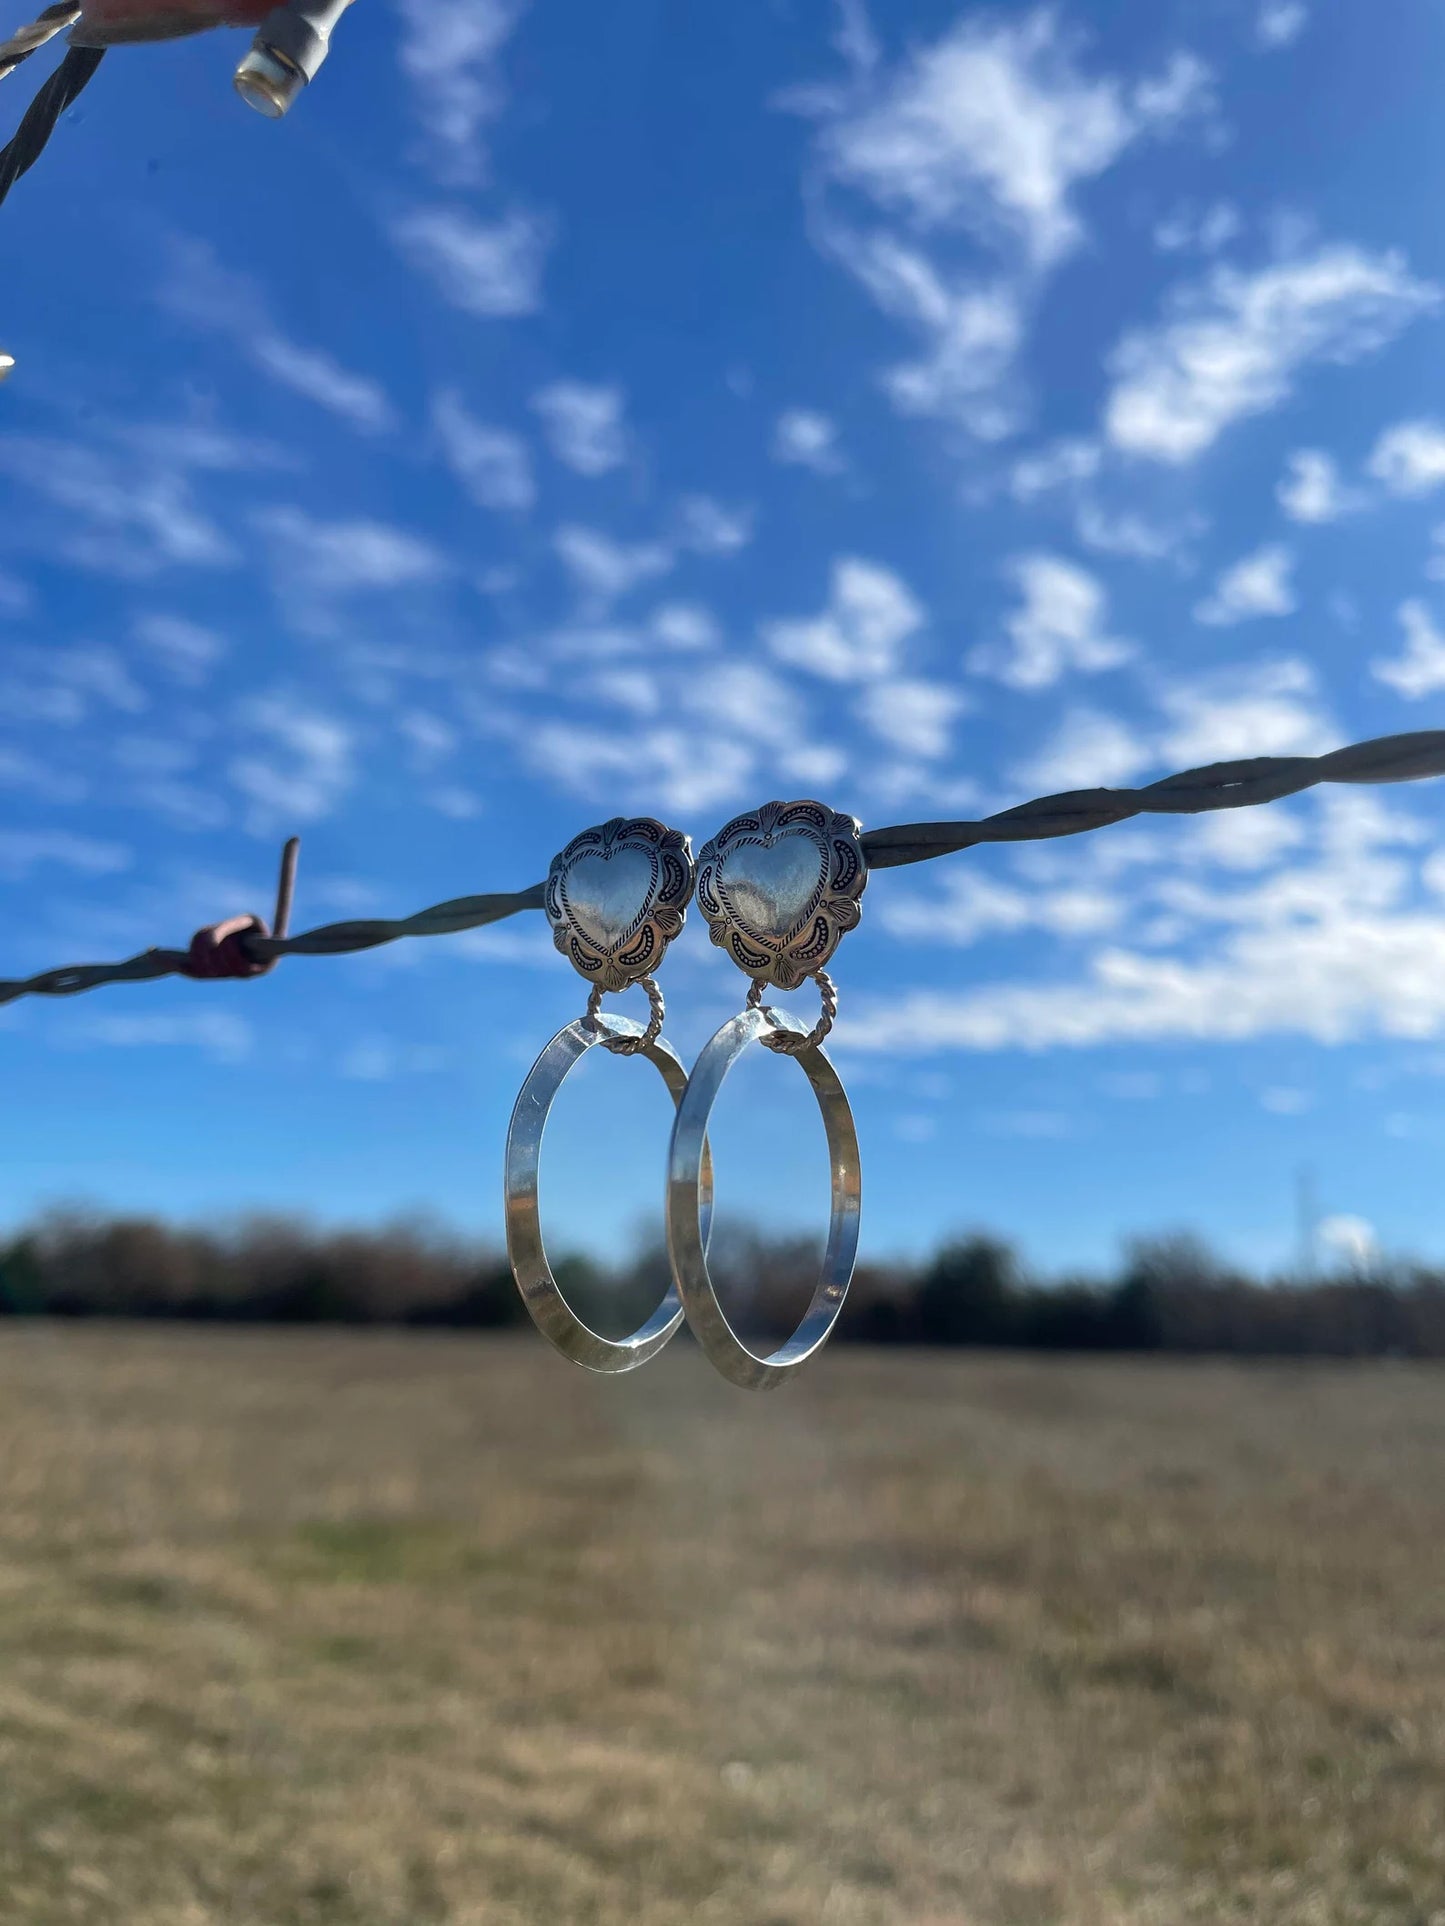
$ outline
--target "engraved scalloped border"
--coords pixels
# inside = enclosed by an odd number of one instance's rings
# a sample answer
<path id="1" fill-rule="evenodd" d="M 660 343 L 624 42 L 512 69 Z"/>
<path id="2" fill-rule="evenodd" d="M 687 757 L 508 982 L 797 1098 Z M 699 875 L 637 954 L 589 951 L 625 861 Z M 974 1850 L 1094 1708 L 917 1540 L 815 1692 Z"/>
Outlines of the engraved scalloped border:
<path id="1" fill-rule="evenodd" d="M 844 934 L 858 925 L 868 873 L 859 820 L 808 798 L 790 802 L 773 801 L 732 818 L 702 849 L 697 862 L 696 895 L 714 945 L 723 948 L 743 973 L 784 990 L 795 989 L 829 961 Z M 831 850 L 827 876 L 804 925 L 766 945 L 741 929 L 723 901 L 717 883 L 717 867 L 729 844 L 772 837 L 777 830 L 801 821 L 808 823 Z"/>
<path id="2" fill-rule="evenodd" d="M 606 991 L 621 991 L 652 973 L 683 926 L 687 905 L 693 894 L 695 872 L 689 836 L 654 819 L 618 817 L 578 833 L 551 862 L 544 891 L 544 909 L 552 929 L 554 945 L 588 981 Z M 583 933 L 572 918 L 566 900 L 566 876 L 574 861 L 583 854 L 609 855 L 623 847 L 639 848 L 654 859 L 653 879 L 643 903 L 624 935 L 614 944 L 605 948 Z"/>

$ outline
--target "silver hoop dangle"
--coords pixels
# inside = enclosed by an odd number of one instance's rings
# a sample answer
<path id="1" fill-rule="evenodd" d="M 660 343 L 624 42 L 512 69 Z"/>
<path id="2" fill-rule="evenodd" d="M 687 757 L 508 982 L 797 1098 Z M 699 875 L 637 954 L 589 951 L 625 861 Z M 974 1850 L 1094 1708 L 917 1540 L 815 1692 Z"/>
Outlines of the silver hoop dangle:
<path id="1" fill-rule="evenodd" d="M 504 1182 L 508 1255 L 523 1300 L 537 1327 L 564 1356 L 592 1371 L 613 1374 L 635 1369 L 660 1351 L 681 1324 L 684 1313 L 675 1283 L 643 1324 L 622 1340 L 610 1340 L 584 1323 L 566 1302 L 548 1263 L 541 1233 L 538 1192 L 541 1145 L 550 1108 L 569 1070 L 597 1043 L 618 1055 L 643 1055 L 658 1069 L 676 1105 L 688 1086 L 683 1064 L 661 1034 L 665 1002 L 652 974 L 682 927 L 695 878 L 688 837 L 652 819 L 616 819 L 576 836 L 552 862 L 543 902 L 556 946 L 592 984 L 585 1015 L 556 1033 L 532 1067 L 516 1100 L 507 1135 Z M 645 988 L 651 1009 L 647 1026 L 600 1011 L 603 993 L 625 990 L 634 983 Z M 703 1145 L 699 1181 L 700 1234 L 705 1245 L 711 1218 L 711 1162 Z"/>
<path id="2" fill-rule="evenodd" d="M 690 1326 L 709 1359 L 724 1377 L 747 1389 L 777 1385 L 826 1343 L 843 1305 L 856 1258 L 861 1204 L 861 1169 L 854 1121 L 840 1078 L 821 1046 L 836 1017 L 838 997 L 824 968 L 844 934 L 858 924 L 867 871 L 859 822 L 815 801 L 773 802 L 732 820 L 702 849 L 697 867 L 696 896 L 714 941 L 752 980 L 745 1009 L 716 1032 L 693 1067 L 673 1124 L 666 1201 L 669 1258 Z M 807 1311 L 791 1337 L 767 1357 L 751 1351 L 735 1333 L 718 1299 L 705 1258 L 711 1217 L 711 1172 L 706 1148 L 711 1109 L 730 1068 L 753 1041 L 796 1059 L 817 1096 L 827 1136 L 831 1175 L 830 1225 L 821 1274 Z M 812 1030 L 788 1013 L 762 1004 L 766 984 L 793 990 L 812 977 L 822 994 L 822 1014 Z"/>

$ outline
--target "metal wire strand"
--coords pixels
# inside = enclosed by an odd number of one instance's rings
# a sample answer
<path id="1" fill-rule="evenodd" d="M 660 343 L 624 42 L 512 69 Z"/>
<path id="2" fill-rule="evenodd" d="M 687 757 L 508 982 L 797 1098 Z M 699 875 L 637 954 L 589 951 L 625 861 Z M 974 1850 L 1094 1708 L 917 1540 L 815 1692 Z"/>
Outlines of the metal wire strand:
<path id="1" fill-rule="evenodd" d="M 1178 774 L 1141 789 L 1091 789 L 1043 798 L 977 821 L 912 824 L 870 831 L 862 839 L 870 868 L 879 869 L 919 862 L 981 844 L 1054 838 L 1079 833 L 1144 814 L 1192 814 L 1270 802 L 1324 783 L 1387 783 L 1445 776 L 1445 729 L 1378 738 L 1319 757 L 1259 758 L 1216 764 Z M 286 955 L 338 955 L 364 950 L 405 937 L 452 934 L 489 925 L 523 911 L 543 908 L 543 884 L 517 892 L 461 897 L 401 919 L 341 922 L 293 937 L 281 935 L 281 904 L 278 899 L 277 935 L 238 937 L 247 955 L 262 964 Z M 188 950 L 152 949 L 121 963 L 74 966 L 0 984 L 0 1006 L 27 995 L 67 996 L 105 985 L 191 974 Z"/>
<path id="2" fill-rule="evenodd" d="M 353 921 L 334 924 L 291 938 L 250 936 L 245 942 L 247 953 L 259 962 L 269 962 L 284 955 L 338 955 L 362 951 L 408 936 L 452 934 L 486 926 L 524 910 L 542 908 L 544 886 L 540 883 L 524 891 L 457 898 L 404 919 Z M 84 965 L 49 971 L 22 981 L 0 981 L 0 1006 L 27 995 L 68 996 L 113 983 L 149 981 L 175 975 L 192 976 L 190 951 L 155 948 L 119 964 Z"/>
<path id="3" fill-rule="evenodd" d="M 73 48 L 41 87 L 27 109 L 13 138 L 0 152 L 0 203 L 5 199 L 14 183 L 32 167 L 43 151 L 59 119 L 89 83 L 103 56 L 104 49 Z"/>
<path id="4" fill-rule="evenodd" d="M 56 0 L 56 4 L 49 6 L 32 22 L 18 29 L 0 44 L 0 79 L 4 78 L 39 49 L 78 20 L 82 9 L 74 0 Z"/>
<path id="5" fill-rule="evenodd" d="M 1323 783 L 1385 783 L 1445 775 L 1445 731 L 1433 730 L 1378 738 L 1317 757 L 1262 757 L 1206 766 L 1160 780 L 1141 789 L 1094 789 L 1068 792 L 1031 801 L 978 821 L 911 824 L 867 832 L 861 840 L 871 870 L 918 862 L 981 844 L 1052 838 L 1080 833 L 1144 814 L 1190 814 L 1270 802 Z"/>
<path id="6" fill-rule="evenodd" d="M 833 1027 L 838 1011 L 838 997 L 835 985 L 827 972 L 821 969 L 811 974 L 820 991 L 822 1007 L 819 1019 L 811 1031 L 805 1034 L 783 1029 L 775 1029 L 758 1039 L 764 1046 L 780 1054 L 798 1055 L 821 1044 Z M 745 1004 L 750 1009 L 762 1007 L 762 1000 L 766 985 L 763 979 L 755 979 L 751 984 Z"/>

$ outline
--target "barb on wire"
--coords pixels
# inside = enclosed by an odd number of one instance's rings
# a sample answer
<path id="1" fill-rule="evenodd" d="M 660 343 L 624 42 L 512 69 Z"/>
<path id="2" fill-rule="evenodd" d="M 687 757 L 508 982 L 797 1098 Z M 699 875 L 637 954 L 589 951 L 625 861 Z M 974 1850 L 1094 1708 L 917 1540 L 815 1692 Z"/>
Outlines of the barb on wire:
<path id="1" fill-rule="evenodd" d="M 1445 775 L 1445 729 L 1383 737 L 1317 757 L 1264 757 L 1217 764 L 1184 772 L 1139 789 L 1084 789 L 1039 799 L 977 821 L 911 824 L 870 831 L 861 839 L 871 868 L 902 866 L 983 844 L 1056 838 L 1098 828 L 1143 814 L 1193 814 L 1270 802 L 1323 783 L 1390 783 Z M 281 956 L 352 954 L 406 937 L 452 934 L 489 925 L 521 912 L 543 908 L 543 883 L 520 891 L 459 897 L 401 919 L 369 919 L 332 924 L 293 937 L 288 934 L 299 842 L 293 837 L 283 852 L 273 932 L 256 916 L 236 917 L 198 932 L 188 950 L 152 949 L 122 963 L 75 966 L 0 984 L 0 1006 L 28 995 L 67 996 L 107 984 L 156 980 L 168 976 L 245 977 L 266 973 Z"/>
<path id="2" fill-rule="evenodd" d="M 10 142 L 0 152 L 0 202 L 4 201 L 14 183 L 32 167 L 44 149 L 62 114 L 70 107 L 92 78 L 103 56 L 104 49 L 72 48 L 34 96 Z"/>

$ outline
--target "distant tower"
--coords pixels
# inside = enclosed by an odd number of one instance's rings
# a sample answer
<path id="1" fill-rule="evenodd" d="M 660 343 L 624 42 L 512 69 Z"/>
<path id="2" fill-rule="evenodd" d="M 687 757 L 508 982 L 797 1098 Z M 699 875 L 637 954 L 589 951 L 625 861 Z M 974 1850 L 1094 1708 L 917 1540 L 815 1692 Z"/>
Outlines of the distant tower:
<path id="1" fill-rule="evenodd" d="M 1299 1168 L 1296 1175 L 1297 1247 L 1297 1272 L 1301 1281 L 1308 1281 L 1318 1275 L 1318 1234 L 1319 1214 L 1314 1172 L 1308 1165 Z"/>

